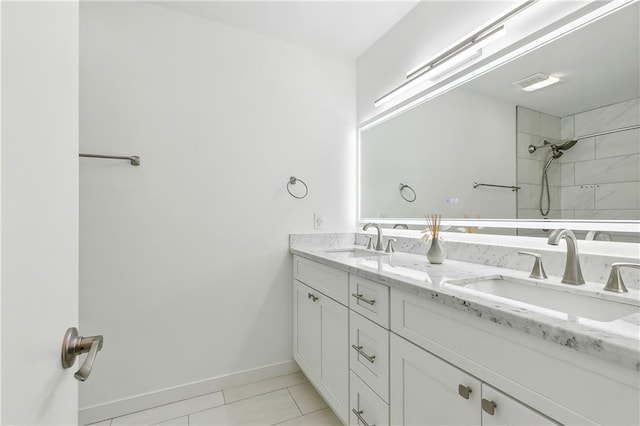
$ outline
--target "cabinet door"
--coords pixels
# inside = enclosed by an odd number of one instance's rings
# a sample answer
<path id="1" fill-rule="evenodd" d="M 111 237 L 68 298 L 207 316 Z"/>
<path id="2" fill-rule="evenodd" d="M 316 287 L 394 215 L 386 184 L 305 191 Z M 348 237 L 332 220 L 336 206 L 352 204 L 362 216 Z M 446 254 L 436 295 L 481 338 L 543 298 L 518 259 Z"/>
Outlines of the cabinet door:
<path id="1" fill-rule="evenodd" d="M 345 425 L 348 421 L 348 403 L 349 367 L 348 363 L 349 355 L 349 341 L 348 308 L 319 293 L 320 299 L 321 334 L 319 351 L 321 365 L 320 369 L 319 390 Z"/>
<path id="2" fill-rule="evenodd" d="M 480 425 L 481 419 L 480 401 L 481 397 L 481 385 L 480 381 L 409 342 L 391 333 L 391 363 L 390 367 L 391 389 L 390 396 L 391 424 L 398 425 Z"/>
<path id="3" fill-rule="evenodd" d="M 543 425 L 555 425 L 557 424 L 518 401 L 484 383 L 482 385 L 482 426 L 513 425 L 534 425 L 538 426 Z"/>
<path id="4" fill-rule="evenodd" d="M 302 370 L 312 382 L 320 377 L 320 356 L 321 310 L 319 296 L 321 295 L 316 291 L 299 282 L 294 280 L 293 309 L 293 328 L 294 332 L 293 341 L 293 354 L 294 358 Z"/>

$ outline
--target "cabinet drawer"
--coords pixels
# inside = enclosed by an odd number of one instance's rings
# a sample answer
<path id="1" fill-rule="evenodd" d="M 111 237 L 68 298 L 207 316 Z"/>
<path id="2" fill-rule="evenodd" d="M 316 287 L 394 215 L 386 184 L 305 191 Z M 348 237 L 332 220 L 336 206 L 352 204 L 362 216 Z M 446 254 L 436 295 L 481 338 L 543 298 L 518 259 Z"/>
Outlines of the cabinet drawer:
<path id="1" fill-rule="evenodd" d="M 298 256 L 294 256 L 294 278 L 299 281 L 321 292 L 346 306 L 348 305 L 348 293 L 349 289 L 347 273 Z"/>
<path id="2" fill-rule="evenodd" d="M 354 372 L 385 401 L 389 402 L 389 332 L 385 329 L 356 313 L 350 310 L 350 362 L 351 370 Z"/>
<path id="3" fill-rule="evenodd" d="M 389 425 L 389 406 L 364 383 L 359 377 L 352 372 L 350 374 L 350 411 L 349 424 L 354 425 L 362 425 L 366 424 L 371 425 L 382 426 Z M 360 421 L 361 418 L 364 422 Z"/>
<path id="4" fill-rule="evenodd" d="M 349 275 L 349 304 L 350 308 L 385 328 L 389 329 L 389 287 L 353 275 Z"/>

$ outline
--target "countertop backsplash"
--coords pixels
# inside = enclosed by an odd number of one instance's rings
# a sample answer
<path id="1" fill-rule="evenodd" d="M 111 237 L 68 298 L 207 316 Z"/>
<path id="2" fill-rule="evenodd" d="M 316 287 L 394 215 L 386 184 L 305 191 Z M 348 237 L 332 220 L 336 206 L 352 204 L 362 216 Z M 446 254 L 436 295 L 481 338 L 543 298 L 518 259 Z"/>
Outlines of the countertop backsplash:
<path id="1" fill-rule="evenodd" d="M 456 260 L 523 271 L 530 271 L 533 265 L 533 259 L 529 256 L 518 255 L 518 251 L 523 250 L 539 252 L 542 256 L 544 268 L 549 276 L 563 276 L 566 257 L 566 245 L 562 243 L 556 247 L 549 246 L 550 250 L 533 249 L 525 245 L 520 247 L 516 244 L 506 246 L 483 243 L 474 243 L 454 241 L 447 241 L 445 237 L 442 243 L 447 259 Z M 290 234 L 290 247 L 324 247 L 331 248 L 352 245 L 366 245 L 365 233 L 316 233 L 312 234 Z M 640 263 L 640 259 L 636 258 L 579 253 L 580 263 L 585 280 L 605 284 L 608 278 L 611 264 L 615 262 L 627 262 Z M 394 236 L 396 240 L 394 246 L 396 251 L 415 254 L 425 255 L 428 247 L 421 239 L 417 238 Z M 626 287 L 640 289 L 640 269 L 622 268 L 621 271 Z M 580 252 L 580 241 L 577 246 Z"/>

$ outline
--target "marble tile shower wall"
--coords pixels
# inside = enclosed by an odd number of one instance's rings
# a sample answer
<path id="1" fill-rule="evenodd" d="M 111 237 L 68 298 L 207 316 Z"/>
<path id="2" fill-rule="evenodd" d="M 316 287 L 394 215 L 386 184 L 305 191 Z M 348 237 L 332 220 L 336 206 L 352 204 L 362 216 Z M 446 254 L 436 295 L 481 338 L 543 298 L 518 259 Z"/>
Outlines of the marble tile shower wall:
<path id="1" fill-rule="evenodd" d="M 531 271 L 532 260 L 527 256 L 518 255 L 519 250 L 531 250 L 529 246 L 514 244 L 510 246 L 479 243 L 468 243 L 452 241 L 447 241 L 445 234 L 443 245 L 449 259 L 524 271 Z M 354 245 L 365 246 L 367 241 L 363 233 L 323 233 L 319 234 L 290 234 L 290 247 L 299 247 L 325 249 L 342 247 Z M 611 262 L 637 262 L 637 259 L 617 256 L 612 256 L 581 253 L 580 257 L 583 274 L 586 280 L 604 284 L 609 276 Z M 563 249 L 550 248 L 549 250 L 534 249 L 543 256 L 545 269 L 548 274 L 554 276 L 562 276 L 566 259 L 566 254 Z M 420 239 L 396 236 L 396 251 L 426 256 L 427 247 Z M 630 288 L 640 288 L 640 270 L 627 268 L 622 271 L 625 284 Z"/>
<path id="2" fill-rule="evenodd" d="M 624 128 L 640 124 L 640 99 L 636 99 L 561 118 L 561 140 L 578 138 L 596 133 L 618 130 L 614 133 L 579 140 L 578 144 L 560 158 L 561 203 L 562 217 L 569 219 L 615 219 L 640 220 L 640 129 L 620 130 Z"/>
<path id="3" fill-rule="evenodd" d="M 561 118 L 517 106 L 517 181 L 521 189 L 518 193 L 518 219 L 538 219 L 543 217 L 539 210 L 542 185 L 542 172 L 549 150 L 543 148 L 530 155 L 527 149 L 530 144 L 541 145 L 545 140 L 552 142 L 583 137 L 575 146 L 564 152 L 563 156 L 552 163 L 548 170 L 551 209 L 546 217 L 554 219 L 601 220 L 640 220 L 640 129 L 623 129 L 640 124 L 640 99 L 634 99 Z M 540 236 L 545 232 L 533 230 L 520 230 L 517 235 Z M 633 238 L 621 234 L 615 238 L 622 240 L 637 241 Z M 610 134 L 583 138 L 588 135 L 615 130 Z"/>
<path id="4" fill-rule="evenodd" d="M 539 210 L 540 196 L 542 188 L 542 172 L 549 149 L 541 149 L 531 154 L 527 150 L 528 146 L 532 144 L 536 146 L 543 144 L 545 140 L 554 143 L 559 142 L 561 138 L 560 128 L 561 124 L 561 118 L 517 106 L 517 181 L 520 188 L 517 195 L 517 211 L 519 219 L 539 219 L 543 217 Z M 562 218 L 560 207 L 561 203 L 561 192 L 560 188 L 561 180 L 560 165 L 554 161 L 549 168 L 547 173 L 549 184 L 549 191 L 551 208 L 547 217 L 555 219 Z"/>

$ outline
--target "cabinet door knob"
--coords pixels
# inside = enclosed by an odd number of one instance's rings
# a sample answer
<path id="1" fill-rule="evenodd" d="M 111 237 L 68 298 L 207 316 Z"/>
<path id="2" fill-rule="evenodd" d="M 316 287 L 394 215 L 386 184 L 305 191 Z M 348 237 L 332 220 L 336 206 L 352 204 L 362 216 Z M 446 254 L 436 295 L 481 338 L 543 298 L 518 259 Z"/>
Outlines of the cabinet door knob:
<path id="1" fill-rule="evenodd" d="M 459 395 L 465 399 L 469 399 L 469 397 L 472 392 L 472 391 L 471 387 L 460 384 L 459 383 L 458 390 Z"/>
<path id="2" fill-rule="evenodd" d="M 491 415 L 494 415 L 495 411 L 495 409 L 497 406 L 495 402 L 490 400 L 484 399 L 482 399 L 481 404 L 483 411 Z"/>
<path id="3" fill-rule="evenodd" d="M 316 302 L 318 300 L 318 296 L 313 295 L 312 293 L 308 293 L 308 298 L 312 300 L 314 302 Z"/>

